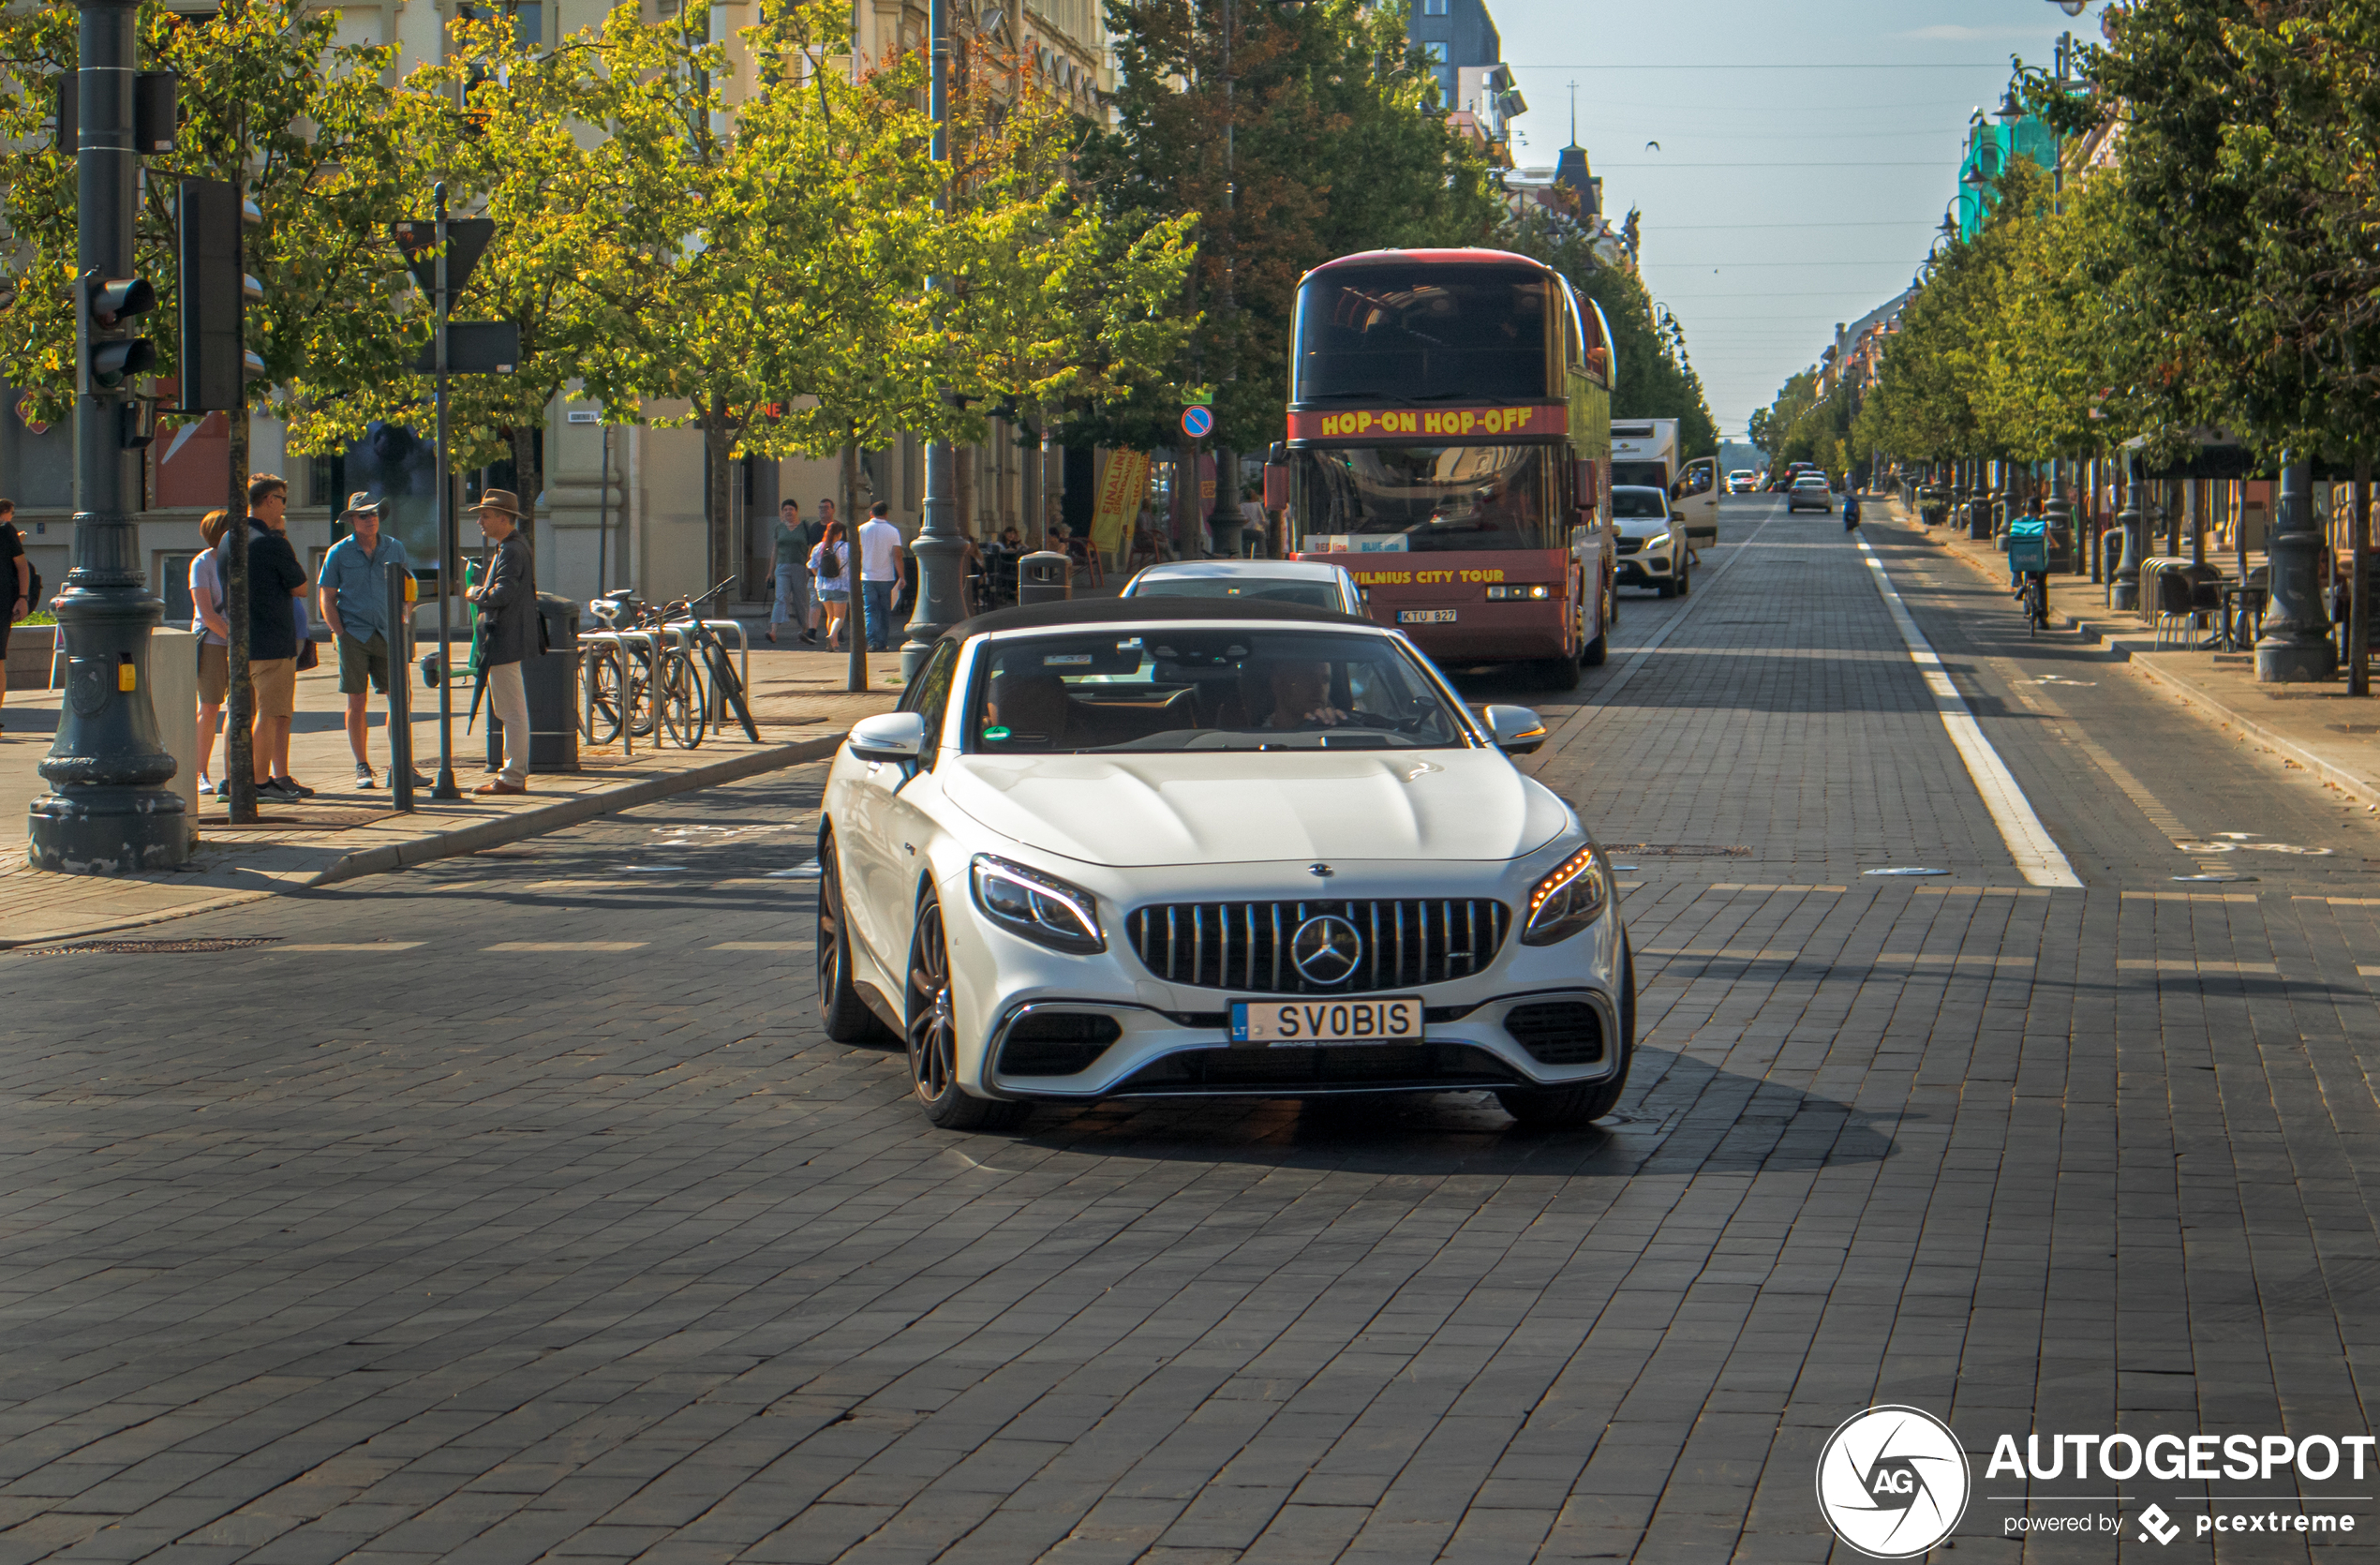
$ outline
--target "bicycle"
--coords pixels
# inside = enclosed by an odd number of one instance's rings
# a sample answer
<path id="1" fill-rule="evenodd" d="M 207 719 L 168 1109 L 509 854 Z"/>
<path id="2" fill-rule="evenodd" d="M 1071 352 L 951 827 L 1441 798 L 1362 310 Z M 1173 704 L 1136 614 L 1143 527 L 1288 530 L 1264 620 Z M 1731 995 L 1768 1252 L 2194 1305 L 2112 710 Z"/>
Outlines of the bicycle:
<path id="1" fill-rule="evenodd" d="M 694 738 L 688 746 L 700 743 L 701 728 L 711 709 L 713 693 L 722 697 L 735 712 L 750 742 L 760 743 L 757 726 L 749 709 L 745 689 L 726 648 L 715 630 L 700 617 L 699 610 L 735 583 L 731 575 L 699 597 L 676 601 L 665 608 L 662 621 L 665 628 L 681 633 L 681 640 L 672 650 L 687 662 L 693 705 L 690 720 Z M 699 660 L 692 655 L 699 648 Z"/>
<path id="2" fill-rule="evenodd" d="M 652 737 L 659 717 L 653 697 L 657 684 L 654 651 L 648 640 L 605 640 L 604 636 L 647 630 L 652 618 L 622 589 L 593 600 L 588 607 L 602 630 L 586 641 L 582 663 L 581 729 L 589 745 L 608 745 L 620 739 L 624 732 L 631 739 Z"/>
<path id="3" fill-rule="evenodd" d="M 2017 578 L 2012 593 L 2025 609 L 2029 639 L 2049 626 L 2046 582 L 2048 560 L 2047 537 L 2038 518 L 2021 518 L 2012 527 L 2008 540 L 2008 564 L 2013 577 Z M 2022 530 L 2017 529 L 2027 520 L 2033 525 Z"/>

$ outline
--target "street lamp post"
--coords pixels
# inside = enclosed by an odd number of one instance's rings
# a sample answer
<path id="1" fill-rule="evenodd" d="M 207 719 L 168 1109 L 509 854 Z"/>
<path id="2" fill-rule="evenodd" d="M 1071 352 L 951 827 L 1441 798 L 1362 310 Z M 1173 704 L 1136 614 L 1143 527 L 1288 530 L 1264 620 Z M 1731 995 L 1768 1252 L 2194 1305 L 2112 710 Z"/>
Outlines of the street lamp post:
<path id="1" fill-rule="evenodd" d="M 146 589 L 136 524 L 126 506 L 136 491 L 126 431 L 134 398 L 128 374 L 110 387 L 90 371 L 88 333 L 78 325 L 79 387 L 75 403 L 74 561 L 55 613 L 67 658 L 67 679 L 55 740 L 37 769 L 52 789 L 29 806 L 28 858 L 37 869 L 112 875 L 181 866 L 188 857 L 191 833 L 182 797 L 167 786 L 177 766 L 162 743 L 148 677 L 149 632 L 162 621 L 163 604 Z M 134 278 L 135 202 L 139 186 L 133 91 L 138 56 L 134 0 L 80 0 L 79 20 L 76 311 L 86 323 L 95 308 L 94 285 Z"/>
<path id="2" fill-rule="evenodd" d="M 904 678 L 913 677 L 924 663 L 939 635 L 964 616 L 961 569 L 966 545 L 958 530 L 952 491 L 953 467 L 951 447 L 945 440 L 929 440 L 923 460 L 925 489 L 921 532 L 911 547 L 918 571 L 917 601 L 900 653 Z M 930 0 L 930 24 L 931 61 L 930 105 L 933 127 L 932 156 L 938 163 L 947 164 L 947 91 L 950 45 L 947 0 Z M 935 198 L 938 210 L 946 206 L 946 167 L 945 190 Z M 937 277 L 929 284 L 939 289 L 947 285 Z"/>
<path id="3" fill-rule="evenodd" d="M 2270 605 L 2254 649 L 2257 682 L 2296 682 L 2327 679 L 2336 671 L 2336 651 L 2319 586 L 2319 556 L 2325 544 L 2315 524 L 2311 502 L 2311 463 L 2285 455 L 2282 470 L 2279 524 L 2268 545 Z"/>

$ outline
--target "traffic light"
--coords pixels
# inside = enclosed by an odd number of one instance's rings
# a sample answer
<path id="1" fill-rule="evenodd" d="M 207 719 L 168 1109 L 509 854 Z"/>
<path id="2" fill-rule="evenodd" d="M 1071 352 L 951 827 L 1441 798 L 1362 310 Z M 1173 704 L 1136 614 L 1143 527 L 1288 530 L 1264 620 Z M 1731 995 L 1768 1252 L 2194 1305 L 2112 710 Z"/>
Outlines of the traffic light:
<path id="1" fill-rule="evenodd" d="M 245 347 L 244 306 L 262 299 L 261 286 L 245 273 L 243 261 L 243 228 L 256 226 L 260 215 L 230 182 L 186 178 L 181 182 L 179 195 L 180 410 L 234 410 L 246 405 L 243 383 L 264 373 L 263 362 Z"/>
<path id="2" fill-rule="evenodd" d="M 154 342 L 132 335 L 126 322 L 156 306 L 156 289 L 144 278 L 107 278 L 95 269 L 79 278 L 79 393 L 85 395 L 119 391 L 130 378 L 150 372 L 157 363 Z"/>

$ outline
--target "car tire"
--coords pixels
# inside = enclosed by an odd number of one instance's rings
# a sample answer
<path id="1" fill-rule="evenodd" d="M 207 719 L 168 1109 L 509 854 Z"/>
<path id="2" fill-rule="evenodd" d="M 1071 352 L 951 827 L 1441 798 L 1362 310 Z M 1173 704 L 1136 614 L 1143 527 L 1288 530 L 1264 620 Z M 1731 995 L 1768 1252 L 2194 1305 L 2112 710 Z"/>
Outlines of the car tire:
<path id="1" fill-rule="evenodd" d="M 1569 1087 L 1500 1089 L 1495 1095 L 1501 1107 L 1520 1125 L 1534 1129 L 1582 1128 L 1613 1112 L 1623 1094 L 1632 1061 L 1636 1009 L 1632 949 L 1624 932 L 1619 1003 L 1619 1063 L 1614 1073 L 1603 1081 Z"/>
<path id="2" fill-rule="evenodd" d="M 940 1128 L 963 1130 L 1004 1128 L 1019 1124 L 1031 1111 L 1027 1104 L 981 1098 L 966 1092 L 957 1080 L 957 1029 L 951 1007 L 948 948 L 939 899 L 930 893 L 920 903 L 915 923 L 905 986 L 906 1051 L 913 1096 L 930 1122 Z"/>
<path id="3" fill-rule="evenodd" d="M 1673 575 L 1662 578 L 1656 583 L 1656 589 L 1659 597 L 1665 600 L 1674 598 L 1680 594 L 1676 577 Z"/>
<path id="4" fill-rule="evenodd" d="M 818 852 L 820 872 L 814 943 L 822 1028 L 829 1039 L 842 1043 L 884 1042 L 894 1036 L 858 996 L 851 976 L 849 923 L 841 889 L 838 856 L 832 835 L 822 835 Z"/>
<path id="5" fill-rule="evenodd" d="M 1680 566 L 1676 574 L 1675 595 L 1681 598 L 1690 596 L 1691 585 L 1691 564 Z"/>
<path id="6" fill-rule="evenodd" d="M 1575 690 L 1581 682 L 1581 661 L 1567 655 L 1549 659 L 1540 660 L 1536 666 L 1534 683 L 1540 688 L 1556 691 Z"/>
<path id="7" fill-rule="evenodd" d="M 1602 666 L 1608 661 L 1611 632 L 1616 623 L 1619 603 L 1616 581 L 1605 588 L 1600 634 L 1592 640 L 1582 642 L 1577 660 L 1582 669 Z"/>

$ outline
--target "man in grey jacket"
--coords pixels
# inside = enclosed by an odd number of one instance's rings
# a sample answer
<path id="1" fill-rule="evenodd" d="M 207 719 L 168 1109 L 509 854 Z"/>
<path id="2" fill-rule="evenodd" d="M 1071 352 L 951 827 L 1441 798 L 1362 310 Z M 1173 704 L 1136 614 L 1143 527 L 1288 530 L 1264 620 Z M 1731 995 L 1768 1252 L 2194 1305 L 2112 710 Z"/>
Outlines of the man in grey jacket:
<path id="1" fill-rule="evenodd" d="M 532 559 L 527 539 L 520 534 L 521 514 L 517 497 L 507 491 L 490 488 L 476 506 L 480 529 L 497 545 L 487 580 L 468 594 L 479 608 L 482 620 L 481 660 L 492 711 L 503 725 L 505 764 L 495 780 L 473 790 L 480 795 L 526 794 L 531 735 L 522 668 L 523 661 L 538 651 L 539 613 Z"/>

